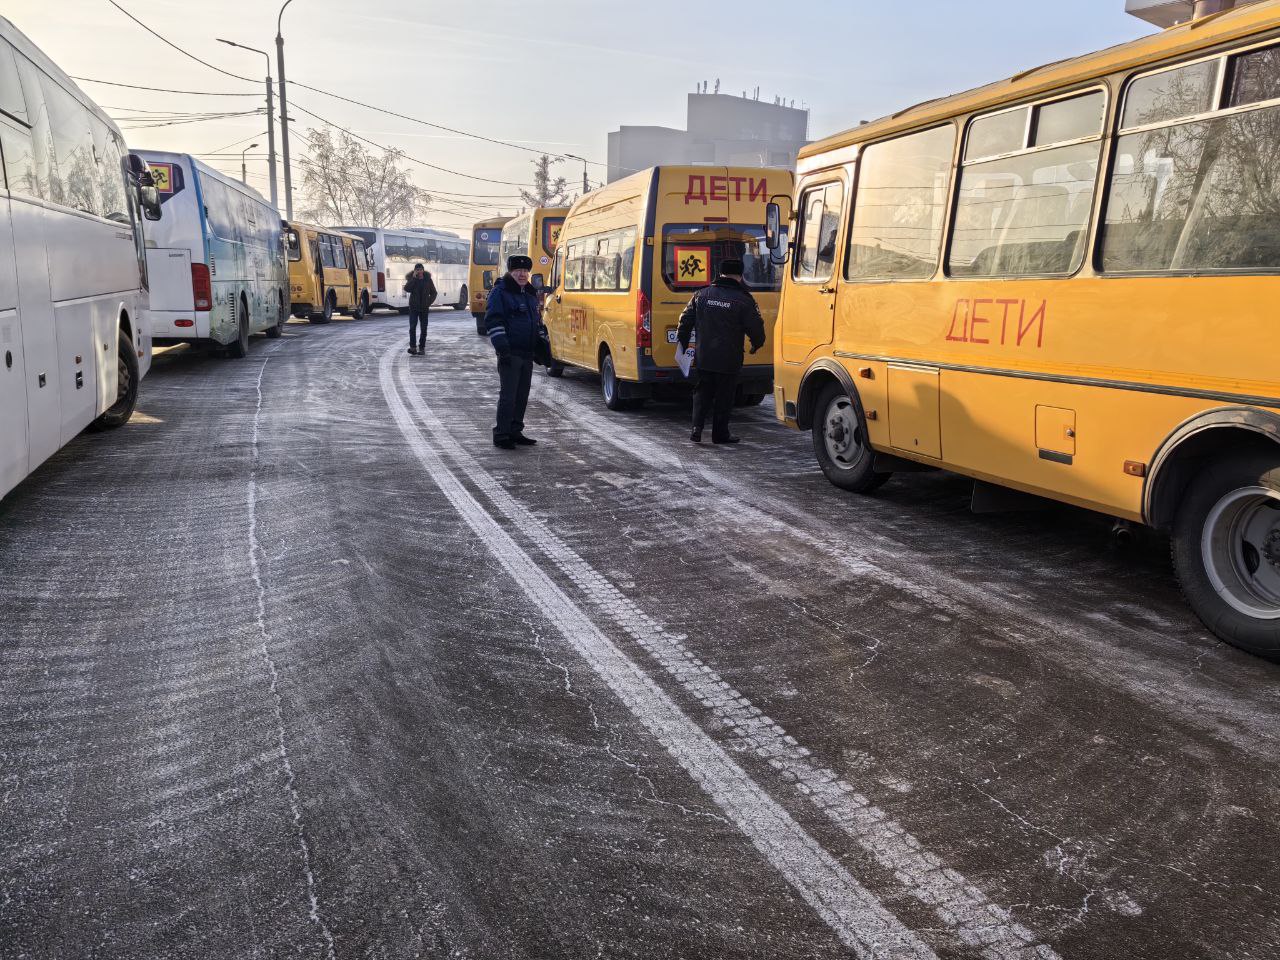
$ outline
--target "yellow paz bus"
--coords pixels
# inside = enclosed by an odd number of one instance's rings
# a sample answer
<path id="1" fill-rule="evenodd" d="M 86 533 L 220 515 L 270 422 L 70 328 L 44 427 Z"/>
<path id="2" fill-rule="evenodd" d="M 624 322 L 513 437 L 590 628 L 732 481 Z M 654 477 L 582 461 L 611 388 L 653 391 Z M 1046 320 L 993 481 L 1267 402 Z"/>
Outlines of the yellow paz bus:
<path id="1" fill-rule="evenodd" d="M 779 169 L 667 166 L 640 172 L 581 197 L 570 210 L 561 233 L 544 319 L 550 334 L 554 363 L 549 372 L 556 377 L 569 365 L 600 373 L 603 400 L 610 409 L 623 409 L 650 397 L 655 386 L 685 383 L 676 361 L 676 336 L 680 314 L 695 292 L 713 282 L 722 259 L 743 258 L 746 282 L 758 302 L 769 337 L 777 311 L 782 272 L 766 248 L 763 222 L 771 198 L 788 205 L 793 186 L 792 173 Z M 767 348 L 747 358 L 740 378 L 740 403 L 755 404 L 772 391 L 773 352 Z"/>
<path id="2" fill-rule="evenodd" d="M 513 255 L 528 255 L 533 262 L 531 281 L 535 287 L 543 287 L 550 275 L 552 263 L 565 219 L 569 211 L 568 207 L 544 207 L 531 210 L 512 219 L 502 226 L 499 248 L 499 268 L 495 279 L 505 273 L 507 258 Z"/>
<path id="3" fill-rule="evenodd" d="M 291 312 L 296 317 L 309 319 L 314 323 L 329 323 L 336 312 L 343 312 L 355 319 L 361 319 L 370 311 L 372 279 L 371 264 L 363 240 L 347 233 L 300 222 L 285 222 L 284 240 L 286 245 L 289 273 Z"/>
<path id="4" fill-rule="evenodd" d="M 936 100 L 812 145 L 800 152 L 789 260 L 776 338 L 776 411 L 785 424 L 811 432 L 816 458 L 831 482 L 850 491 L 871 492 L 898 468 L 940 467 L 974 477 L 976 502 L 1009 487 L 1170 531 L 1177 574 L 1191 607 L 1220 638 L 1260 655 L 1280 658 L 1280 326 L 1275 315 L 1280 283 L 1280 3 L 1264 3 L 1226 12 L 1101 52 L 1044 67 L 968 93 Z M 781 210 L 769 210 L 770 243 L 780 250 Z"/>
<path id="5" fill-rule="evenodd" d="M 502 229 L 513 217 L 499 217 L 480 221 L 473 225 L 468 284 L 471 312 L 476 322 L 477 334 L 485 336 L 484 319 L 488 295 L 494 283 L 505 271 L 505 265 L 500 263 L 500 250 Z"/>

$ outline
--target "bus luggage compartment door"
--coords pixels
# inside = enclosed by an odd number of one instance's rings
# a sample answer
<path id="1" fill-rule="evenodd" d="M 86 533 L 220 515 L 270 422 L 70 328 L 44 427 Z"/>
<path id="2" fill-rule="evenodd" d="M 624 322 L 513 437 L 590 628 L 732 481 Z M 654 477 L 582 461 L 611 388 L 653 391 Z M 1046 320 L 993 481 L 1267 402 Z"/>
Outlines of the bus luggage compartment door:
<path id="1" fill-rule="evenodd" d="M 18 310 L 18 300 L 9 199 L 0 197 L 0 411 L 5 411 L 0 426 L 0 496 L 4 495 L 26 476 L 28 464 L 28 429 L 26 387 L 21 325 Z"/>
<path id="2" fill-rule="evenodd" d="M 942 458 L 940 427 L 940 372 L 935 368 L 889 364 L 887 376 L 890 442 L 892 446 L 904 451 L 937 459 Z"/>
<path id="3" fill-rule="evenodd" d="M 190 250 L 180 248 L 166 249 L 154 249 L 147 250 L 147 264 L 150 288 L 150 306 L 152 311 L 182 311 L 192 319 L 194 308 Z M 162 336 L 171 336 L 181 332 L 168 328 L 161 330 L 153 328 L 153 333 Z M 175 318 L 169 317 L 165 322 L 169 326 Z"/>

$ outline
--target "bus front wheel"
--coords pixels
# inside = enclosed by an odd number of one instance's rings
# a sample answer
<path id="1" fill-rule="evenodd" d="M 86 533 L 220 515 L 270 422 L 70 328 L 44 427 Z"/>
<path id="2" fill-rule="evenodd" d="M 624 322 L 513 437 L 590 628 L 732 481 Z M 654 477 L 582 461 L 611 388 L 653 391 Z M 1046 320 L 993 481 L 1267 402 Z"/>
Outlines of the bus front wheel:
<path id="1" fill-rule="evenodd" d="M 864 418 L 859 404 L 847 394 L 841 385 L 833 382 L 823 390 L 814 409 L 812 437 L 816 457 L 823 472 L 832 484 L 842 489 L 858 493 L 870 493 L 885 483 L 892 474 L 877 472 L 873 469 L 874 453 L 868 441 Z"/>
<path id="2" fill-rule="evenodd" d="M 138 395 L 139 381 L 139 371 L 138 358 L 132 340 L 122 328 L 118 335 L 117 399 L 115 403 L 90 424 L 90 430 L 100 431 L 119 428 L 129 421 L 135 408 Z"/>
<path id="3" fill-rule="evenodd" d="M 1187 602 L 1208 628 L 1224 641 L 1248 652 L 1272 660 L 1280 660 L 1280 452 L 1237 457 L 1214 464 L 1194 479 L 1178 510 L 1173 533 L 1173 563 Z"/>

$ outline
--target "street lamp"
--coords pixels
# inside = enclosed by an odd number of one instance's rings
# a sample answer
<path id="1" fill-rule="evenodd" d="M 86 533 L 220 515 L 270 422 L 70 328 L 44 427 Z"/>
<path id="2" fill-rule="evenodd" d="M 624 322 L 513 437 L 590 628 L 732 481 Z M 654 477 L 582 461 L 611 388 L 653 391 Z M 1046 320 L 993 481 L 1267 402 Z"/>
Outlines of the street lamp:
<path id="1" fill-rule="evenodd" d="M 270 56 L 267 52 L 256 48 L 219 38 L 218 41 L 234 47 L 262 54 L 267 62 L 266 90 L 268 130 L 268 152 L 270 191 L 270 198 L 272 205 L 278 207 L 278 199 L 274 123 L 273 81 L 271 75 L 271 61 Z"/>
<path id="2" fill-rule="evenodd" d="M 294 0 L 285 0 L 278 14 L 276 42 L 281 112 L 282 146 L 286 211 L 286 219 L 293 220 L 293 199 L 290 160 L 288 127 L 289 121 L 287 106 L 286 79 L 284 59 L 284 41 L 282 35 L 282 18 L 285 10 Z"/>
<path id="3" fill-rule="evenodd" d="M 242 184 L 247 185 L 247 168 L 245 154 L 250 150 L 257 148 L 259 145 L 254 143 L 242 150 Z"/>
<path id="4" fill-rule="evenodd" d="M 588 161 L 584 158 L 570 154 L 563 154 L 566 158 L 580 161 L 584 164 L 583 177 L 583 193 L 584 195 L 590 192 L 590 188 L 587 169 Z"/>

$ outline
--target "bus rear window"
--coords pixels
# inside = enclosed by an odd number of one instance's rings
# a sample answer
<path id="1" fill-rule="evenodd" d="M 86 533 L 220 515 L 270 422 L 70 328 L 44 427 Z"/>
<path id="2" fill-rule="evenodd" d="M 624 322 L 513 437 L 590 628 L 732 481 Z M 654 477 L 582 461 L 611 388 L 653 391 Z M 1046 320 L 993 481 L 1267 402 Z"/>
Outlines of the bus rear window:
<path id="1" fill-rule="evenodd" d="M 772 262 L 766 245 L 763 226 L 719 224 L 671 224 L 665 226 L 663 233 L 663 277 L 668 287 L 675 290 L 693 290 L 710 284 L 715 279 L 721 263 L 727 259 L 739 258 L 745 262 L 744 280 L 753 291 L 775 291 L 781 288 L 783 266 Z"/>
<path id="2" fill-rule="evenodd" d="M 499 249 L 501 237 L 501 228 L 485 228 L 475 230 L 474 234 L 473 251 L 475 265 L 486 266 L 493 266 L 499 262 Z"/>

